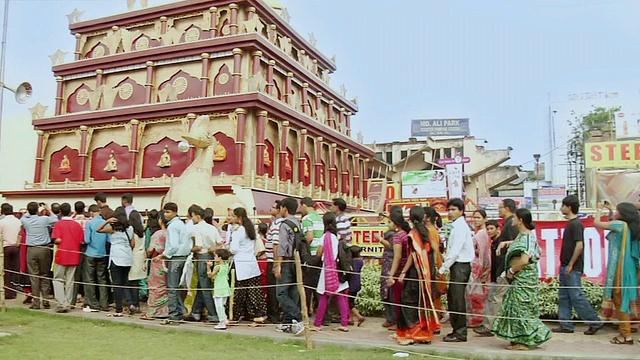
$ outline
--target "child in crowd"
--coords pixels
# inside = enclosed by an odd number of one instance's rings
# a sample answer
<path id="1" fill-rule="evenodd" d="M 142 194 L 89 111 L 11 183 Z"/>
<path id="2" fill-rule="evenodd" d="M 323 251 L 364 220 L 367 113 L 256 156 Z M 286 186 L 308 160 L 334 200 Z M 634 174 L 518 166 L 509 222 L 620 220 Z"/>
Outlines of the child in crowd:
<path id="1" fill-rule="evenodd" d="M 210 278 L 214 280 L 214 288 L 213 295 L 216 312 L 220 323 L 213 328 L 217 330 L 226 330 L 227 326 L 229 322 L 226 315 L 225 308 L 227 301 L 231 294 L 229 282 L 229 275 L 230 267 L 227 261 L 231 256 L 231 253 L 226 249 L 217 249 L 214 254 L 214 261 L 207 261 L 207 273 Z"/>
<path id="2" fill-rule="evenodd" d="M 357 246 L 351 246 L 350 249 L 352 253 L 353 259 L 353 273 L 349 278 L 349 302 L 351 313 L 357 320 L 357 326 L 360 327 L 365 320 L 365 317 L 362 316 L 357 308 L 355 303 L 358 292 L 361 290 L 361 272 L 364 265 L 364 262 L 361 256 L 362 248 Z"/>

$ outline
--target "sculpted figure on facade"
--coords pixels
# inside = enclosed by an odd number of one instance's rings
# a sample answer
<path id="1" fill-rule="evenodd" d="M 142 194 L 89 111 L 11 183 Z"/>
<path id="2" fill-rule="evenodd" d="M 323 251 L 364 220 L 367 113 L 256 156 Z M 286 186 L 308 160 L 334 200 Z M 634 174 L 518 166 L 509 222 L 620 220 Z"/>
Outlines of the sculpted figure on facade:
<path id="1" fill-rule="evenodd" d="M 58 168 L 59 172 L 62 174 L 66 174 L 71 173 L 72 170 L 70 161 L 67 155 L 65 154 L 62 159 Z"/>
<path id="2" fill-rule="evenodd" d="M 168 145 L 165 145 L 163 152 L 158 163 L 157 164 L 158 167 L 162 168 L 171 167 L 172 163 L 171 162 L 171 157 L 169 152 Z"/>
<path id="3" fill-rule="evenodd" d="M 103 170 L 107 172 L 114 172 L 118 170 L 117 160 L 116 160 L 114 151 L 112 150 L 107 161 L 107 163 Z"/>

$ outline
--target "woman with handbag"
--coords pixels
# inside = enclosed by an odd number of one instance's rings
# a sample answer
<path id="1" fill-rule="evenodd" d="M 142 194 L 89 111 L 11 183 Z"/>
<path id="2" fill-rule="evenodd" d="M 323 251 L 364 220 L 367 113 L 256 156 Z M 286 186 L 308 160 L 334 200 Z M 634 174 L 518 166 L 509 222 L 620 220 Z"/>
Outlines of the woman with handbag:
<path id="1" fill-rule="evenodd" d="M 502 339 L 510 341 L 511 345 L 505 349 L 510 350 L 529 350 L 537 347 L 550 339 L 551 335 L 551 330 L 539 320 L 540 311 L 539 306 L 539 278 L 537 265 L 541 255 L 541 251 L 534 231 L 535 227 L 532 221 L 530 210 L 521 208 L 516 211 L 513 225 L 518 228 L 519 234 L 513 241 L 501 243 L 497 250 L 499 255 L 505 247 L 508 247 L 506 261 L 508 268 L 505 275 L 510 285 L 504 297 L 503 304 L 493 325 L 492 333 Z"/>
<path id="2" fill-rule="evenodd" d="M 603 318 L 610 318 L 615 314 L 619 323 L 619 335 L 610 340 L 611 344 L 624 345 L 633 345 L 634 341 L 631 335 L 631 317 L 634 306 L 638 300 L 638 263 L 640 259 L 640 217 L 637 210 L 633 204 L 625 202 L 617 205 L 616 210 L 615 220 L 608 222 L 601 221 L 602 211 L 604 204 L 598 203 L 595 219 L 595 227 L 602 229 L 610 230 L 607 239 L 609 243 L 609 254 L 606 278 L 604 289 Z"/>
<path id="3" fill-rule="evenodd" d="M 110 241 L 111 247 L 109 257 L 109 268 L 114 288 L 115 313 L 109 315 L 115 317 L 123 317 L 123 308 L 124 288 L 129 282 L 128 278 L 130 269 L 133 264 L 133 259 L 132 250 L 135 244 L 132 242 L 134 233 L 133 228 L 129 223 L 124 207 L 117 207 L 113 213 L 113 217 L 106 220 L 97 230 L 100 233 L 110 234 Z"/>
<path id="4" fill-rule="evenodd" d="M 337 225 L 335 213 L 328 212 L 323 215 L 323 221 L 325 229 L 325 234 L 323 238 L 323 245 L 319 246 L 316 255 L 322 258 L 323 263 L 317 288 L 317 291 L 320 296 L 317 313 L 312 331 L 319 331 L 324 322 L 324 317 L 327 311 L 329 297 L 336 296 L 341 316 L 341 326 L 336 329 L 337 331 L 348 332 L 349 319 L 350 315 L 349 302 L 347 295 L 349 289 L 349 285 L 348 281 L 340 282 L 337 264 L 339 242 L 337 236 Z"/>
<path id="5" fill-rule="evenodd" d="M 444 257 L 441 250 L 442 246 L 439 230 L 443 225 L 441 216 L 434 207 L 425 207 L 424 210 L 425 215 L 424 222 L 429 233 L 429 239 L 433 252 L 433 259 L 436 269 L 439 269 L 444 264 Z M 446 274 L 440 274 L 436 271 L 434 275 L 435 288 L 433 296 L 433 302 L 435 310 L 438 314 L 438 318 L 442 321 L 446 314 L 447 310 L 442 301 L 442 296 L 448 294 L 448 280 Z"/>
<path id="6" fill-rule="evenodd" d="M 434 263 L 434 245 L 438 246 L 438 242 L 431 242 L 428 230 L 424 223 L 425 214 L 423 207 L 415 206 L 410 211 L 410 220 L 413 224 L 413 229 L 409 232 L 408 243 L 408 259 L 397 280 L 403 287 L 401 302 L 402 306 L 398 320 L 398 329 L 396 335 L 396 340 L 399 345 L 409 345 L 415 343 L 430 343 L 441 327 L 433 301 L 435 286 L 434 282 L 436 270 Z"/>
<path id="7" fill-rule="evenodd" d="M 239 320 L 240 318 L 249 319 L 260 324 L 266 320 L 266 297 L 261 285 L 261 274 L 256 256 L 256 241 L 261 241 L 257 235 L 255 227 L 247 215 L 246 209 L 239 207 L 233 210 L 232 222 L 238 225 L 231 234 L 230 252 L 234 255 L 233 260 L 236 272 L 236 280 L 234 296 L 234 320 Z"/>

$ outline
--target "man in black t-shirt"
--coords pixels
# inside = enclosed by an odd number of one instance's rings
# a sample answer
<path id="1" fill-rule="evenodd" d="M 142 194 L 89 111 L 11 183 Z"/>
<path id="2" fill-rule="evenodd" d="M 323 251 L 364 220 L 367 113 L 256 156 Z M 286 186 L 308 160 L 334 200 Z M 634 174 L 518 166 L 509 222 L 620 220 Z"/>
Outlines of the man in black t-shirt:
<path id="1" fill-rule="evenodd" d="M 594 335 L 602 328 L 603 324 L 586 297 L 582 288 L 584 237 L 584 228 L 577 216 L 579 209 L 579 201 L 577 196 L 572 195 L 564 198 L 562 202 L 561 211 L 569 220 L 564 232 L 560 257 L 561 266 L 559 279 L 560 283 L 559 296 L 559 314 L 560 326 L 551 330 L 557 333 L 573 333 L 575 325 L 570 321 L 572 318 L 572 309 L 574 309 L 580 318 L 588 322 L 589 327 L 583 334 L 588 335 Z"/>
<path id="2" fill-rule="evenodd" d="M 492 241 L 491 264 L 491 278 L 490 291 L 482 325 L 472 330 L 480 336 L 493 336 L 491 331 L 495 317 L 502 306 L 502 302 L 509 285 L 505 278 L 500 276 L 505 270 L 505 259 L 506 251 L 503 251 L 501 255 L 496 254 L 497 249 L 502 242 L 513 241 L 520 231 L 513 225 L 513 220 L 516 209 L 516 204 L 514 200 L 505 198 L 499 208 L 499 216 L 505 220 L 499 237 Z"/>

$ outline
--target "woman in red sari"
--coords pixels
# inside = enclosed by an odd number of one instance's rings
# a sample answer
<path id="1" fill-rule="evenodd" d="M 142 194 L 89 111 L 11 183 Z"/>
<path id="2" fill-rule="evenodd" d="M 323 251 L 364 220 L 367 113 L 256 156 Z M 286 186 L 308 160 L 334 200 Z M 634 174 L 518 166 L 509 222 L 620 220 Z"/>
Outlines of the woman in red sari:
<path id="1" fill-rule="evenodd" d="M 466 295 L 467 313 L 473 314 L 467 317 L 468 327 L 473 328 L 482 325 L 489 294 L 489 289 L 488 285 L 491 281 L 491 240 L 486 229 L 487 213 L 483 210 L 476 210 L 473 215 L 474 223 L 476 232 L 473 239 L 474 243 L 476 256 L 472 263 L 472 271 L 469 282 L 466 289 Z"/>
<path id="2" fill-rule="evenodd" d="M 425 214 L 423 208 L 416 206 L 410 210 L 410 220 L 413 224 L 413 229 L 409 232 L 407 261 L 397 281 L 404 284 L 401 300 L 402 307 L 398 319 L 397 342 L 401 345 L 409 345 L 415 343 L 430 343 L 441 327 L 434 305 L 435 281 L 436 270 L 434 261 L 437 254 L 429 237 L 429 232 L 424 223 Z M 434 238 L 434 244 L 437 244 L 438 240 Z"/>

